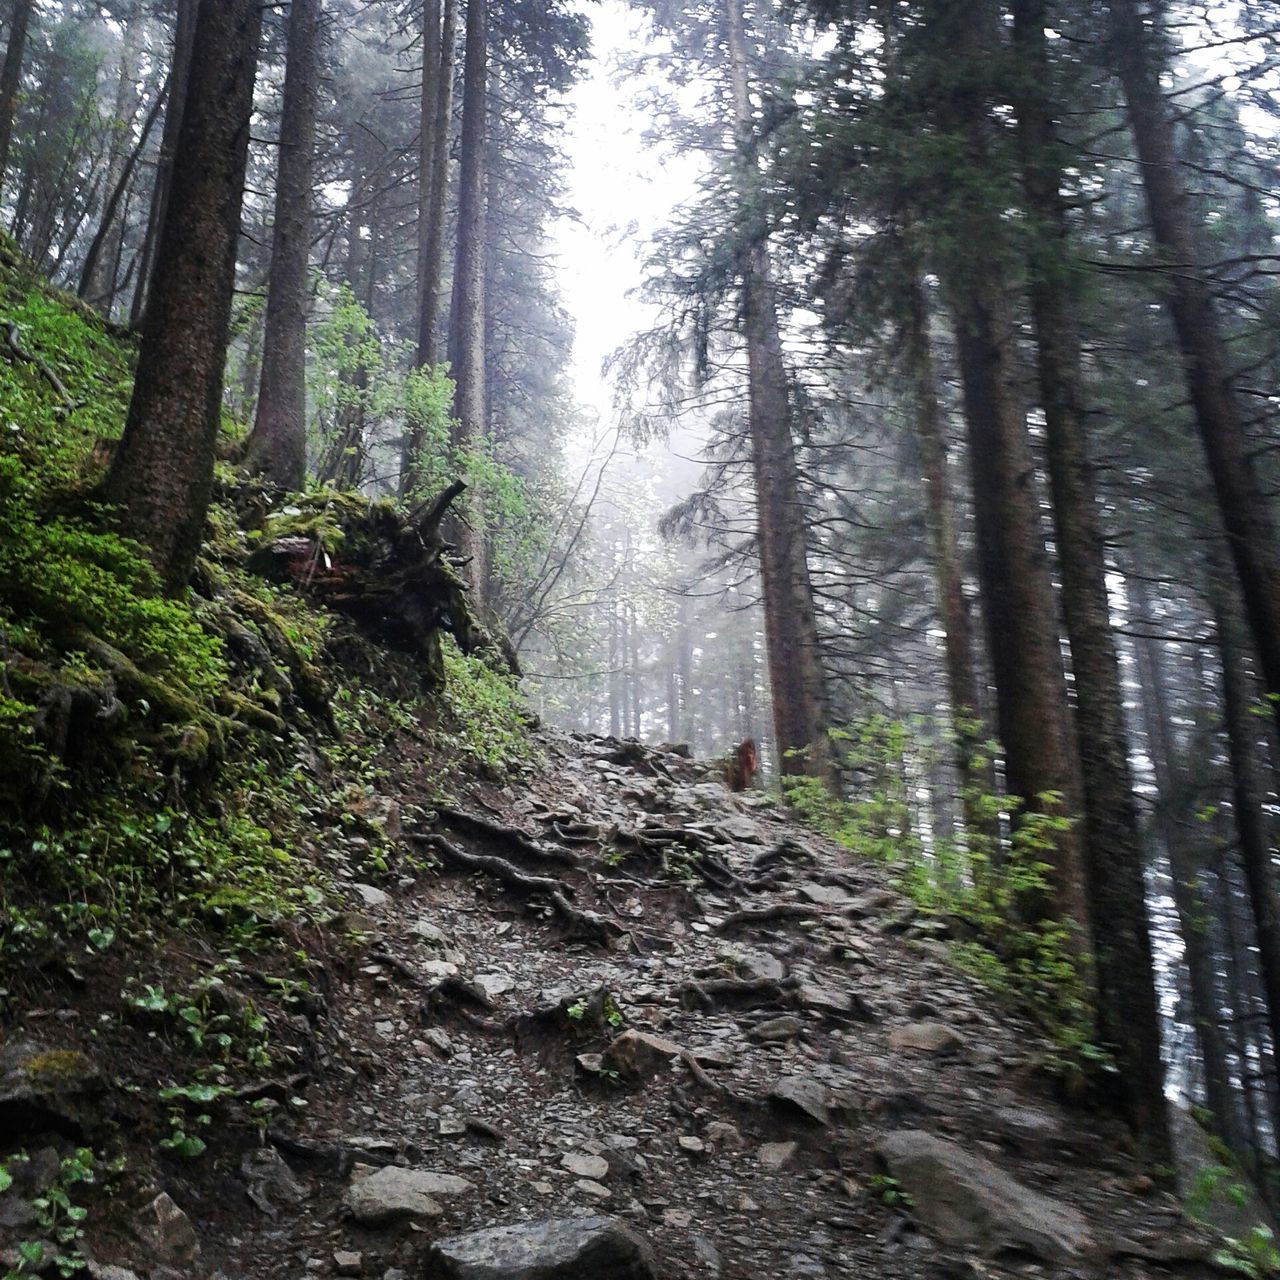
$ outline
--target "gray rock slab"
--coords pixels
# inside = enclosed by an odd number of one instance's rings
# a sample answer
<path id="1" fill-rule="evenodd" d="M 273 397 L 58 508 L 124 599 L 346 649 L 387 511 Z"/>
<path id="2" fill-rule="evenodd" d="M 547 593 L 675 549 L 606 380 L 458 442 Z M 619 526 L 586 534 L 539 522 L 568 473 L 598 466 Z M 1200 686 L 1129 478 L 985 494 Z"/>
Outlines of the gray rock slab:
<path id="1" fill-rule="evenodd" d="M 915 1215 L 926 1228 L 943 1243 L 993 1254 L 1010 1247 L 1021 1248 L 1046 1261 L 1057 1263 L 1083 1260 L 1098 1250 L 1085 1219 L 1070 1205 L 1035 1192 L 984 1157 L 924 1131 L 906 1130 L 885 1137 L 877 1149 L 889 1172 L 912 1197 Z"/>
<path id="2" fill-rule="evenodd" d="M 426 1260 L 424 1280 L 657 1280 L 654 1252 L 643 1236 L 617 1217 L 594 1216 L 515 1224 L 442 1239 L 434 1244 Z"/>

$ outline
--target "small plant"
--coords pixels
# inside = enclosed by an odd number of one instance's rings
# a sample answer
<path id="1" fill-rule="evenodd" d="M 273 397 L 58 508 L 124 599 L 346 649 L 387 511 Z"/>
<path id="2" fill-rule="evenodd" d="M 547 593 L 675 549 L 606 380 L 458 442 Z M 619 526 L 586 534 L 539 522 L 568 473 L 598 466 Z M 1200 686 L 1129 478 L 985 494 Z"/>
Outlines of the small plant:
<path id="1" fill-rule="evenodd" d="M 1280 1250 L 1277 1249 L 1274 1234 L 1270 1228 L 1256 1224 L 1245 1236 L 1226 1239 L 1223 1245 L 1213 1253 L 1212 1260 L 1218 1268 L 1256 1280 L 1280 1275 Z"/>
<path id="2" fill-rule="evenodd" d="M 871 1177 L 867 1184 L 870 1195 L 888 1208 L 899 1209 L 910 1209 L 913 1205 L 913 1200 L 910 1194 L 904 1190 L 898 1180 L 890 1175 L 877 1175 Z"/>
<path id="3" fill-rule="evenodd" d="M 84 1234 L 82 1225 L 88 1214 L 88 1209 L 73 1200 L 74 1187 L 96 1181 L 96 1158 L 92 1149 L 82 1147 L 60 1161 L 56 1175 L 29 1201 L 40 1237 L 19 1240 L 16 1245 L 19 1262 L 5 1273 L 4 1280 L 16 1280 L 53 1267 L 61 1276 L 70 1277 L 82 1271 L 87 1263 L 79 1246 Z M 26 1152 L 18 1152 L 0 1165 L 0 1193 L 8 1191 L 14 1184 L 13 1169 L 30 1161 Z"/>

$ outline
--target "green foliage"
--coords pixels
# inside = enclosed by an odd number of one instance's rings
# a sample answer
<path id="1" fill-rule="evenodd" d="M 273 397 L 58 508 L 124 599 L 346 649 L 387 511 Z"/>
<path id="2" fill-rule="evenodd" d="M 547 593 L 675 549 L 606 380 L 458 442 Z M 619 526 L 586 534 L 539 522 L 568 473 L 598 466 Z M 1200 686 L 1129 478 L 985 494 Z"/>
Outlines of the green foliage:
<path id="1" fill-rule="evenodd" d="M 1079 949 L 1070 927 L 1045 913 L 1051 890 L 1049 854 L 1057 837 L 1072 825 L 1052 796 L 1042 797 L 1040 811 L 1021 813 L 1013 798 L 986 793 L 965 795 L 963 807 L 975 825 L 959 835 L 930 829 L 917 809 L 914 780 L 930 768 L 930 750 L 923 727 L 877 716 L 831 735 L 849 774 L 860 781 L 855 797 L 836 798 L 819 780 L 806 776 L 785 779 L 786 800 L 802 818 L 847 849 L 890 866 L 897 886 L 928 916 L 951 922 L 965 937 L 951 944 L 954 961 L 987 985 L 1020 1001 L 1041 1020 L 1064 1055 L 1076 1065 L 1105 1060 L 1092 1040 L 1092 1015 L 1079 965 Z M 1008 835 L 997 836 L 1004 822 Z"/>
<path id="2" fill-rule="evenodd" d="M 523 699 L 513 678 L 499 671 L 477 655 L 463 655 L 450 635 L 443 638 L 443 653 L 446 681 L 442 694 L 443 714 L 435 735 L 439 745 L 461 765 L 471 765 L 501 775 L 533 763 L 533 753 L 527 729 L 527 714 Z"/>
<path id="3" fill-rule="evenodd" d="M 12 1280 L 52 1270 L 65 1278 L 81 1273 L 87 1264 L 81 1248 L 88 1208 L 78 1202 L 77 1189 L 96 1182 L 99 1173 L 98 1158 L 91 1148 L 82 1147 L 60 1161 L 57 1171 L 47 1185 L 38 1188 L 29 1202 L 39 1234 L 16 1242 L 18 1264 L 6 1270 L 3 1280 Z M 27 1152 L 19 1151 L 0 1164 L 0 1195 L 11 1191 L 15 1181 L 14 1169 L 30 1162 Z M 118 1172 L 121 1165 L 109 1166 L 109 1172 Z"/>
<path id="4" fill-rule="evenodd" d="M 1245 1236 L 1228 1238 L 1222 1247 L 1216 1249 L 1212 1255 L 1212 1260 L 1216 1266 L 1226 1271 L 1247 1277 L 1251 1280 L 1262 1280 L 1266 1277 L 1280 1275 L 1280 1250 L 1276 1246 L 1274 1233 L 1268 1226 L 1256 1225 Z"/>
<path id="5" fill-rule="evenodd" d="M 910 1209 L 914 1203 L 910 1194 L 903 1189 L 897 1179 L 888 1175 L 873 1175 L 868 1181 L 868 1190 L 873 1198 L 889 1208 Z"/>

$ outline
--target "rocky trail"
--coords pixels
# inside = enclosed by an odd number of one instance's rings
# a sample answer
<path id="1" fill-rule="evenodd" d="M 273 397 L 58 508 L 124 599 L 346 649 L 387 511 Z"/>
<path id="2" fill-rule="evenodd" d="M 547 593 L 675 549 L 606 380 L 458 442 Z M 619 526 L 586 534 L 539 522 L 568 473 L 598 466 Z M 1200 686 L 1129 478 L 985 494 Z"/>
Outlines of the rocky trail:
<path id="1" fill-rule="evenodd" d="M 223 1275 L 228 1280 L 338 1275 L 526 1280 L 710 1277 L 1145 1277 L 1210 1274 L 1207 1245 L 1125 1151 L 1123 1131 L 1105 1116 L 1059 1104 L 1039 1033 L 952 966 L 933 922 L 915 916 L 878 867 L 859 863 L 791 821 L 763 794 L 730 794 L 714 770 L 669 749 L 541 731 L 546 766 L 517 787 L 474 782 L 425 826 L 401 829 L 401 796 L 382 800 L 388 832 L 432 863 L 423 873 L 349 885 L 363 944 L 331 964 L 322 996 L 277 1031 L 303 1065 L 290 1085 L 307 1099 L 302 1112 L 275 1111 L 263 1143 L 174 1174 L 140 1212 L 102 1277 Z M 0 1103 L 13 1107 L 14 1054 L 0 1072 Z"/>

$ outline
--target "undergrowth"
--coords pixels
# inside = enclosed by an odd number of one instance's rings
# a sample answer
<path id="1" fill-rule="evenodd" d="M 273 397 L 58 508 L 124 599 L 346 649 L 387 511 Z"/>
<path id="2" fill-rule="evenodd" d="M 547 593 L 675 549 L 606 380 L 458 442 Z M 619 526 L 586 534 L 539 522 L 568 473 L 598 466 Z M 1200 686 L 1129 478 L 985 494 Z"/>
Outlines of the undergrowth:
<path id="1" fill-rule="evenodd" d="M 989 792 L 963 795 L 963 811 L 977 821 L 960 833 L 936 828 L 920 808 L 918 781 L 932 772 L 932 738 L 924 726 L 873 715 L 860 724 L 831 735 L 849 775 L 859 780 L 854 797 L 837 799 L 817 778 L 795 777 L 784 781 L 785 797 L 801 818 L 852 852 L 889 866 L 896 884 L 925 917 L 946 923 L 952 960 L 989 987 L 1019 1003 L 1041 1023 L 1059 1050 L 1064 1068 L 1107 1065 L 1107 1056 L 1094 1042 L 1092 1015 L 1080 966 L 1080 947 L 1070 928 L 1036 908 L 1051 898 L 1049 853 L 1056 838 L 1072 825 L 1051 796 L 1042 797 L 1041 812 L 1020 812 L 1017 800 Z"/>
<path id="2" fill-rule="evenodd" d="M 344 517 L 354 529 L 382 518 L 362 495 L 317 489 L 271 509 L 222 462 L 195 589 L 178 598 L 165 598 L 142 549 L 111 531 L 109 512 L 91 501 L 127 412 L 133 353 L 131 340 L 39 279 L 0 237 L 0 320 L 16 323 L 20 347 L 34 358 L 0 351 L 0 1009 L 11 1000 L 23 969 L 53 960 L 71 972 L 122 941 L 151 947 L 172 930 L 212 930 L 229 950 L 291 943 L 302 927 L 334 915 L 341 879 L 386 874 L 397 855 L 370 803 L 414 751 L 501 776 L 530 762 L 522 702 L 511 680 L 446 642 L 447 690 L 432 696 L 410 660 L 394 696 L 369 688 L 328 654 L 337 632 L 370 673 L 386 656 L 289 585 L 272 585 L 252 572 L 254 551 L 265 539 L 286 535 L 309 538 L 319 558 L 342 554 Z M 256 529 L 242 529 L 236 503 L 254 508 Z"/>

